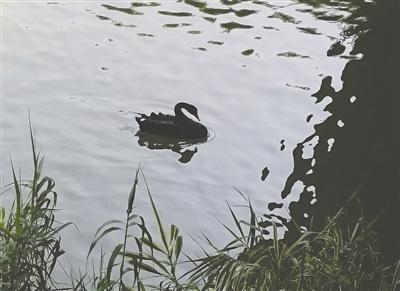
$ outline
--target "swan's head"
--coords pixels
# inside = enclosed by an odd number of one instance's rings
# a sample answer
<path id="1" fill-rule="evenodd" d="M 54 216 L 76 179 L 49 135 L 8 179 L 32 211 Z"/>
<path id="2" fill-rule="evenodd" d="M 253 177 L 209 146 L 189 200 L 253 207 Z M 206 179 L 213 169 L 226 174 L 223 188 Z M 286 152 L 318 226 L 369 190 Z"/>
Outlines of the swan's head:
<path id="1" fill-rule="evenodd" d="M 200 121 L 200 119 L 198 115 L 198 111 L 196 107 L 194 105 L 187 103 L 183 102 L 179 102 L 175 107 L 175 111 L 177 111 L 177 109 L 184 109 L 189 113 L 195 117 L 196 119 Z"/>
<path id="2" fill-rule="evenodd" d="M 187 111 L 195 117 L 200 121 L 200 119 L 198 115 L 198 111 L 196 107 L 192 105 L 191 104 L 189 108 L 187 108 Z"/>

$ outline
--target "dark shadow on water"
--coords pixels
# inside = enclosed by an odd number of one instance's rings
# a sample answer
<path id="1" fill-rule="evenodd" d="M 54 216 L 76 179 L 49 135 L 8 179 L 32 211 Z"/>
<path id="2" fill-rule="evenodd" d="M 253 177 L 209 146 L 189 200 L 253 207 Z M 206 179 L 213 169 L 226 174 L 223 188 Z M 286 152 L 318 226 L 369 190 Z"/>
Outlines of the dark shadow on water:
<path id="1" fill-rule="evenodd" d="M 294 168 L 287 180 L 281 195 L 283 199 L 290 197 L 293 186 L 299 180 L 305 185 L 299 201 L 291 203 L 289 208 L 291 216 L 297 224 L 309 227 L 311 220 L 315 227 L 322 226 L 327 217 L 337 212 L 354 192 L 359 188 L 359 198 L 366 217 L 370 219 L 381 216 L 374 227 L 377 232 L 385 262 L 390 263 L 399 259 L 400 234 L 399 199 L 400 195 L 399 186 L 399 63 L 399 3 L 394 1 L 377 1 L 377 3 L 365 3 L 356 10 L 350 20 L 358 16 L 366 16 L 368 21 L 357 26 L 349 25 L 347 30 L 343 30 L 343 35 L 358 35 L 350 55 L 363 54 L 362 59 L 349 61 L 344 68 L 341 78 L 343 85 L 342 89 L 336 91 L 331 87 L 332 77 L 328 76 L 322 80 L 320 89 L 310 97 L 317 103 L 329 97 L 333 100 L 324 108 L 332 114 L 323 122 L 314 126 L 315 132 L 297 145 L 293 151 Z M 313 138 L 319 138 L 312 158 L 303 159 L 303 149 Z M 283 223 L 290 229 L 286 234 L 287 240 L 295 240 L 299 234 L 295 225 L 291 223 Z M 344 51 L 340 43 L 334 43 L 327 55 L 336 56 Z"/>
<path id="2" fill-rule="evenodd" d="M 186 163 L 190 162 L 194 155 L 198 152 L 197 145 L 206 142 L 208 138 L 196 139 L 174 139 L 156 135 L 145 132 L 139 131 L 135 134 L 138 136 L 138 144 L 143 147 L 153 150 L 164 150 L 162 149 L 170 150 L 180 155 L 179 162 Z"/>

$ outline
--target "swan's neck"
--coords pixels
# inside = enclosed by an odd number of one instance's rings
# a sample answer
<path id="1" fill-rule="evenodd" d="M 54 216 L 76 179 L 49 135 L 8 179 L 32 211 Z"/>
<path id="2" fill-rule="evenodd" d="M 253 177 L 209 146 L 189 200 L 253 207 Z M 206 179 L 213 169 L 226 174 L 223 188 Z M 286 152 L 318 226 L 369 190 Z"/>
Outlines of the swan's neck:
<path id="1" fill-rule="evenodd" d="M 184 108 L 186 107 L 184 103 L 179 103 L 175 106 L 174 110 L 176 118 L 182 120 L 191 120 L 190 118 L 183 113 L 182 109 L 186 109 Z"/>

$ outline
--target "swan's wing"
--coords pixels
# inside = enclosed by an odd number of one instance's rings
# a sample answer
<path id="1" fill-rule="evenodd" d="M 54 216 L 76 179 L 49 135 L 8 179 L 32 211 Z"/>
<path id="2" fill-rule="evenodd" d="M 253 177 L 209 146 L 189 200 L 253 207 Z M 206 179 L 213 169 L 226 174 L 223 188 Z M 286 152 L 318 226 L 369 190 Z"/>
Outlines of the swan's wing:
<path id="1" fill-rule="evenodd" d="M 170 115 L 152 113 L 150 116 L 145 115 L 141 115 L 141 116 L 136 118 L 137 121 L 141 130 L 159 134 L 168 134 L 169 132 L 174 130 L 175 126 L 175 117 Z"/>

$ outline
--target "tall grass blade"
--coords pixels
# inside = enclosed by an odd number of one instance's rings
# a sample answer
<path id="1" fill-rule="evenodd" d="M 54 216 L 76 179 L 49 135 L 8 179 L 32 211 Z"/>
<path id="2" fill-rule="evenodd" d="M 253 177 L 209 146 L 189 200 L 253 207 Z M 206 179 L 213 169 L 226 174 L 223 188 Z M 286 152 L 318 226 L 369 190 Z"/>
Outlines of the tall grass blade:
<path id="1" fill-rule="evenodd" d="M 12 162 L 11 160 L 11 165 L 13 177 L 14 188 L 16 200 L 15 201 L 16 212 L 15 213 L 15 225 L 16 237 L 20 236 L 22 232 L 21 215 L 21 206 L 22 206 L 20 186 L 18 181 L 16 177 L 14 167 Z"/>
<path id="2" fill-rule="evenodd" d="M 227 203 L 228 207 L 233 218 L 237 228 L 238 228 L 239 231 L 242 237 L 244 237 L 244 233 L 242 229 L 238 219 L 237 218 L 230 205 L 228 204 L 230 203 Z"/>
<path id="3" fill-rule="evenodd" d="M 36 192 L 37 180 L 39 179 L 38 174 L 38 158 L 39 158 L 36 152 L 35 140 L 34 137 L 32 125 L 31 120 L 29 115 L 29 128 L 30 132 L 31 148 L 33 157 L 34 169 L 34 173 L 32 183 L 32 191 L 31 204 L 32 208 L 33 208 L 35 201 L 37 190 Z"/>
<path id="4" fill-rule="evenodd" d="M 166 235 L 160 218 L 156 207 L 154 202 L 145 177 L 143 173 L 143 171 L 141 171 L 143 179 L 144 179 L 147 191 L 151 204 L 152 208 L 156 218 L 157 224 L 159 228 L 160 234 L 164 245 L 168 250 L 168 244 Z"/>
<path id="5" fill-rule="evenodd" d="M 251 216 L 250 219 L 250 224 L 255 227 L 250 227 L 249 232 L 250 243 L 250 247 L 251 247 L 255 246 L 256 240 L 256 233 L 255 235 L 257 225 L 256 224 L 256 215 L 251 204 L 250 200 L 249 199 L 249 207 Z"/>

